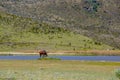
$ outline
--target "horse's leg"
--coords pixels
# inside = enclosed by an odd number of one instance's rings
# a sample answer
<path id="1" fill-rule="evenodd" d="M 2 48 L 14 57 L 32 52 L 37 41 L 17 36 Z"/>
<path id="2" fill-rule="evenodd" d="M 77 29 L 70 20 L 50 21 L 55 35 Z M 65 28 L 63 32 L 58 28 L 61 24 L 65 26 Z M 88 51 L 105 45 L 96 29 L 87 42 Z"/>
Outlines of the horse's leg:
<path id="1" fill-rule="evenodd" d="M 47 56 L 45 55 L 47 54 L 43 53 L 43 58 Z"/>
<path id="2" fill-rule="evenodd" d="M 45 56 L 47 57 L 48 56 L 46 52 Z"/>
<path id="3" fill-rule="evenodd" d="M 41 52 L 39 55 L 40 55 L 40 59 L 42 55 L 41 56 Z"/>
<path id="4" fill-rule="evenodd" d="M 47 54 L 45 53 L 44 52 L 43 57 L 47 57 Z"/>

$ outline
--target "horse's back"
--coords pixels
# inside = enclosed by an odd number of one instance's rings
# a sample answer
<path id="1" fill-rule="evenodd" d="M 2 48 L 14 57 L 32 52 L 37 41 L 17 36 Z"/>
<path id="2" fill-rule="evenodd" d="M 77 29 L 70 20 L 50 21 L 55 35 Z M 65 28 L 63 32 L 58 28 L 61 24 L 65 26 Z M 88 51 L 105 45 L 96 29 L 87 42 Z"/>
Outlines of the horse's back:
<path id="1" fill-rule="evenodd" d="M 42 50 L 38 52 L 42 54 L 43 53 L 48 53 L 44 50 Z"/>

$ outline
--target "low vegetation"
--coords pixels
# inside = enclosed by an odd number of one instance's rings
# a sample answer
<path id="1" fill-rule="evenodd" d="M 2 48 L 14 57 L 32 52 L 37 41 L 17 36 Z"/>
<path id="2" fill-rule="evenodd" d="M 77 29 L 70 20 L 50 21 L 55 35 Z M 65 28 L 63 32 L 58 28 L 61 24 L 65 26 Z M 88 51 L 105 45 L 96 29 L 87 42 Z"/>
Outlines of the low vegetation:
<path id="1" fill-rule="evenodd" d="M 117 76 L 120 80 L 120 69 L 117 69 L 115 73 L 116 74 L 116 78 Z"/>
<path id="2" fill-rule="evenodd" d="M 43 58 L 38 58 L 38 60 L 62 60 L 58 58 L 53 58 L 45 57 Z"/>
<path id="3" fill-rule="evenodd" d="M 36 27 L 32 27 L 32 32 L 36 33 L 40 32 L 38 28 L 39 28 L 39 25 L 35 23 L 37 22 L 30 24 L 28 21 L 26 25 L 26 19 L 23 19 L 24 18 L 30 18 L 39 22 L 43 22 L 51 25 L 55 27 L 60 27 L 64 28 L 69 29 L 73 32 L 79 33 L 79 34 L 87 36 L 101 43 L 101 42 L 114 47 L 120 49 L 120 35 L 119 37 L 120 31 L 120 8 L 120 0 L 68 0 L 70 1 L 62 0 L 63 1 L 59 0 L 1 0 L 0 3 L 0 11 L 4 11 L 5 12 L 23 17 L 22 20 L 20 18 L 16 21 L 13 20 L 14 24 L 13 24 L 16 28 L 18 32 L 28 30 L 28 25 L 29 27 L 34 26 L 38 26 Z M 7 21 L 2 23 L 7 24 L 11 22 L 6 20 L 8 19 L 4 19 Z M 48 33 L 49 31 L 50 30 L 46 29 L 46 33 Z M 50 36 L 49 39 L 53 38 L 53 36 Z M 73 43 L 66 43 L 70 45 Z M 4 36 L 9 36 L 5 34 L 4 34 Z M 22 22 L 23 25 L 21 25 L 21 21 Z M 19 24 L 21 27 L 21 28 L 18 26 Z M 53 32 L 52 29 L 50 32 Z M 26 35 L 29 36 L 30 34 Z M 41 23 L 39 24 L 44 24 L 42 23 Z"/>
<path id="4" fill-rule="evenodd" d="M 119 80 L 114 72 L 115 69 L 118 68 L 119 68 L 120 64 L 119 62 L 95 62 L 73 61 L 68 61 L 50 60 L 24 60 L 20 61 L 10 60 L 1 60 L 0 63 L 0 79 L 3 80 L 11 80 L 9 79 L 16 80 Z"/>
<path id="5" fill-rule="evenodd" d="M 0 52 L 5 51 L 23 51 L 23 52 L 28 50 L 37 52 L 40 49 L 45 49 L 49 51 L 59 51 L 57 50 L 66 51 L 73 51 L 75 55 L 120 55 L 116 50 L 115 54 L 113 50 L 120 49 L 120 35 L 119 37 L 120 31 L 120 18 L 119 14 L 120 12 L 119 8 L 120 8 L 119 4 L 120 0 L 1 0 L 0 3 Z M 36 60 L 0 60 L 0 80 L 120 80 L 120 70 L 114 71 L 120 67 L 120 62 L 99 62 L 77 61 L 66 61 L 54 58 L 44 58 Z M 0 54 L 3 55 L 14 55 L 12 54 Z M 109 53 L 105 54 L 107 50 Z M 100 53 L 99 50 L 103 50 Z M 83 51 L 85 52 L 78 52 Z"/>
<path id="6" fill-rule="evenodd" d="M 40 49 L 55 50 L 89 50 L 93 49 L 102 50 L 113 49 L 113 47 L 108 46 L 101 42 L 99 42 L 95 40 L 89 38 L 76 33 L 72 32 L 68 29 L 60 27 L 57 27 L 53 25 L 43 22 L 41 22 L 35 21 L 29 18 L 25 18 L 9 14 L 5 13 L 6 12 L 1 12 L 0 15 L 0 51 L 11 51 L 28 50 L 36 50 L 36 51 Z"/>

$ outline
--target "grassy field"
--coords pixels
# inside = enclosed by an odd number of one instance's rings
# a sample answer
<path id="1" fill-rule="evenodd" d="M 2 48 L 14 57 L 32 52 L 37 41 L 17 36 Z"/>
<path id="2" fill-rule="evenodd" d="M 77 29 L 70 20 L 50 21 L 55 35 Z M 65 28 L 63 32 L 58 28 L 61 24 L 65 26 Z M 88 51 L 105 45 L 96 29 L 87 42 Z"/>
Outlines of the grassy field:
<path id="1" fill-rule="evenodd" d="M 21 60 L 17 61 L 13 60 L 7 61 L 9 60 L 1 60 L 0 63 L 0 80 L 118 80 L 115 75 L 115 70 L 119 68 L 120 68 L 120 62 L 95 62 L 73 61 L 69 61 L 51 60 Z"/>
<path id="2" fill-rule="evenodd" d="M 109 49 L 111 50 L 115 48 L 113 47 L 112 47 L 103 43 L 82 35 L 75 33 L 68 29 L 61 27 L 60 27 L 56 25 L 52 25 L 48 23 L 43 22 L 39 22 L 31 19 L 9 14 L 2 12 L 0 12 L 0 51 L 9 51 L 26 50 L 35 50 L 39 49 L 54 50 L 90 50 L 94 49 L 99 50 L 105 50 Z"/>

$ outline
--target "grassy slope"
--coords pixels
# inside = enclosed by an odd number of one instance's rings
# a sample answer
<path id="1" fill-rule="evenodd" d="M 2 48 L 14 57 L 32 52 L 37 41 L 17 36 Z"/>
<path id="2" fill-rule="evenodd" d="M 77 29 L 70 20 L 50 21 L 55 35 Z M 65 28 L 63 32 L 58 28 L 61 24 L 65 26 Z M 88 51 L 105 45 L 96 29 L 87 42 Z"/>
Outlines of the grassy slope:
<path id="1" fill-rule="evenodd" d="M 81 0 L 67 0 L 69 1 L 64 0 L 60 1 L 61 0 L 29 0 L 31 1 L 25 0 L 14 0 L 7 1 L 3 0 L 2 2 L 1 0 L 0 6 L 6 10 L 8 12 L 13 14 L 18 15 L 25 17 L 30 17 L 35 19 L 39 21 L 44 21 L 56 26 L 65 27 L 70 29 L 83 35 L 93 38 L 109 45 L 113 46 L 117 48 L 120 48 L 120 36 L 119 38 L 120 30 L 120 12 L 119 7 L 120 0 Z"/>
<path id="2" fill-rule="evenodd" d="M 53 25 L 49 24 L 43 22 L 39 23 L 37 21 L 33 21 L 33 20 L 29 18 L 25 18 L 13 15 L 7 14 L 3 12 L 1 12 L 0 15 L 0 51 L 4 51 L 9 50 L 7 51 L 14 50 L 12 51 L 18 50 L 22 50 L 33 49 L 31 50 L 38 49 L 56 50 L 84 50 L 99 49 L 97 50 L 111 49 L 111 47 L 101 43 L 93 40 L 87 37 L 71 32 L 70 31 L 63 28 L 55 27 Z"/>
<path id="3" fill-rule="evenodd" d="M 115 75 L 115 70 L 119 68 L 120 64 L 119 62 L 94 62 L 70 61 L 47 60 L 43 61 L 45 60 L 39 61 L 41 60 L 35 60 L 15 61 L 1 60 L 0 63 L 0 79 L 4 79 L 3 80 L 8 78 L 9 79 L 11 78 L 15 80 L 31 80 L 29 79 L 36 80 L 68 80 L 118 80 Z"/>

